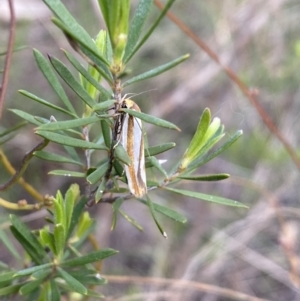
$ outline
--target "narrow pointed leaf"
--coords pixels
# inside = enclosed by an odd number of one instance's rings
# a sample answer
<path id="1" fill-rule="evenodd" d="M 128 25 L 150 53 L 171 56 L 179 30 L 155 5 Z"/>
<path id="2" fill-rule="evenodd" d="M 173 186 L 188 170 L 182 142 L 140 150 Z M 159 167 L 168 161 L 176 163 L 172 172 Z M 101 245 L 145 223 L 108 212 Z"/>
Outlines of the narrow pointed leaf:
<path id="1" fill-rule="evenodd" d="M 83 163 L 74 160 L 63 156 L 48 152 L 44 151 L 36 151 L 35 153 L 34 151 L 34 156 L 44 160 L 49 161 L 60 163 L 66 163 L 73 164 L 81 166 L 83 166 Z"/>
<path id="2" fill-rule="evenodd" d="M 218 181 L 223 180 L 229 178 L 230 175 L 228 174 L 210 174 L 206 175 L 202 175 L 186 176 L 179 176 L 179 178 L 187 180 L 198 181 Z"/>
<path id="3" fill-rule="evenodd" d="M 110 99 L 111 97 L 111 93 L 108 92 L 102 85 L 98 83 L 86 69 L 76 60 L 74 56 L 73 56 L 68 52 L 64 50 L 64 52 L 66 56 L 71 63 L 83 77 L 99 91 L 104 98 L 105 99 Z"/>
<path id="4" fill-rule="evenodd" d="M 144 113 L 129 109 L 125 108 L 122 108 L 121 111 L 123 111 L 146 122 L 149 123 L 153 124 L 157 126 L 163 127 L 171 129 L 176 129 L 174 130 L 180 131 L 180 130 L 177 126 L 172 123 L 162 119 L 149 115 Z"/>
<path id="5" fill-rule="evenodd" d="M 151 156 L 152 157 L 148 157 L 148 159 L 155 168 L 159 171 L 167 178 L 167 176 L 168 176 L 166 171 L 163 168 L 159 162 L 155 157 Z"/>
<path id="6" fill-rule="evenodd" d="M 21 259 L 19 254 L 16 250 L 14 246 L 11 241 L 7 235 L 4 230 L 0 229 L 0 240 L 5 247 L 6 245 L 6 247 L 10 252 L 16 259 Z"/>
<path id="7" fill-rule="evenodd" d="M 49 102 L 41 98 L 36 96 L 36 95 L 30 93 L 30 92 L 23 90 L 19 90 L 18 92 L 23 95 L 31 99 L 40 103 L 53 109 L 64 113 L 68 115 L 73 117 L 77 117 L 77 115 L 64 109 Z"/>
<path id="8" fill-rule="evenodd" d="M 108 169 L 109 163 L 108 161 L 106 162 L 100 166 L 93 172 L 87 177 L 87 181 L 92 185 L 96 183 L 104 176 Z"/>
<path id="9" fill-rule="evenodd" d="M 143 26 L 149 14 L 151 7 L 153 4 L 153 0 L 141 0 L 139 3 L 131 22 L 130 29 L 129 29 L 127 42 L 125 50 L 124 59 L 122 59 L 126 62 L 128 57 L 131 57 L 131 53 L 133 52 L 141 34 Z"/>
<path id="10" fill-rule="evenodd" d="M 54 301 L 60 301 L 61 299 L 61 295 L 58 287 L 55 281 L 56 280 L 51 279 L 50 281 L 51 289 L 50 291 L 51 295 L 51 299 L 49 300 Z"/>
<path id="11" fill-rule="evenodd" d="M 126 64 L 131 58 L 139 49 L 148 39 L 152 33 L 158 25 L 165 15 L 174 2 L 176 0 L 169 0 L 166 4 L 164 8 L 159 16 L 147 32 L 140 41 L 130 53 L 130 55 L 127 55 L 125 62 Z"/>
<path id="12" fill-rule="evenodd" d="M 20 122 L 16 124 L 8 129 L 0 133 L 0 138 L 10 134 L 13 133 L 27 124 L 27 122 L 25 121 L 21 121 L 23 122 Z"/>
<path id="13" fill-rule="evenodd" d="M 82 197 L 75 206 L 73 210 L 73 213 L 71 218 L 70 225 L 68 230 L 67 237 L 66 239 L 68 240 L 70 236 L 71 236 L 74 229 L 77 224 L 78 226 L 79 219 L 85 206 L 87 202 L 87 199 L 84 197 Z"/>
<path id="14" fill-rule="evenodd" d="M 98 203 L 101 199 L 103 194 L 106 187 L 107 182 L 107 178 L 105 177 L 103 177 L 99 186 L 98 187 L 96 191 L 95 198 L 96 203 Z"/>
<path id="15" fill-rule="evenodd" d="M 43 0 L 45 3 L 52 11 L 62 22 L 69 30 L 68 33 L 72 35 L 73 38 L 86 47 L 104 63 L 109 66 L 109 64 L 105 59 L 99 52 L 95 44 L 92 39 L 84 29 L 78 24 L 76 20 L 69 12 L 60 0 Z"/>
<path id="16" fill-rule="evenodd" d="M 62 263 L 61 261 L 61 266 L 66 267 L 73 267 L 80 266 L 91 263 L 96 262 L 103 259 L 116 254 L 119 252 L 113 249 L 102 249 L 102 250 L 91 252 L 90 254 L 76 258 L 63 261 Z"/>
<path id="17" fill-rule="evenodd" d="M 13 277 L 16 278 L 20 276 L 25 276 L 30 275 L 36 272 L 47 268 L 52 267 L 53 264 L 51 263 L 46 263 L 48 264 L 44 264 L 36 266 L 21 270 L 15 273 Z"/>
<path id="18" fill-rule="evenodd" d="M 114 99 L 110 99 L 105 101 L 104 101 L 96 104 L 92 109 L 94 110 L 92 111 L 105 111 L 112 107 L 112 105 L 113 107 L 116 101 Z"/>
<path id="19" fill-rule="evenodd" d="M 107 150 L 106 146 L 91 142 L 70 137 L 52 132 L 46 131 L 36 131 L 36 134 L 58 144 L 76 147 L 80 148 L 91 149 Z"/>
<path id="20" fill-rule="evenodd" d="M 194 160 L 201 149 L 205 143 L 204 138 L 207 131 L 208 130 L 211 118 L 210 110 L 207 107 L 203 112 L 201 116 L 195 133 L 183 157 L 182 163 L 180 168 L 184 170 L 188 166 L 190 162 Z"/>
<path id="21" fill-rule="evenodd" d="M 150 209 L 151 214 L 159 230 L 164 237 L 167 238 L 167 235 L 158 221 L 156 217 L 156 215 L 153 203 L 152 202 L 148 195 L 146 195 L 147 203 L 147 204 Z"/>
<path id="22" fill-rule="evenodd" d="M 31 280 L 20 288 L 20 294 L 22 295 L 26 295 L 30 293 L 36 289 L 36 288 L 40 286 L 40 285 L 49 274 L 50 274 L 51 270 L 46 270 L 41 272 L 39 278 L 35 280 Z"/>
<path id="23" fill-rule="evenodd" d="M 222 145 L 216 150 L 210 154 L 207 155 L 202 158 L 200 157 L 198 160 L 197 158 L 189 165 L 188 170 L 192 170 L 197 168 L 202 165 L 211 160 L 223 152 L 235 142 L 243 133 L 243 131 L 239 130 L 226 142 Z"/>
<path id="24" fill-rule="evenodd" d="M 122 198 L 118 198 L 112 205 L 113 214 L 112 219 L 111 231 L 112 230 L 114 230 L 116 226 L 117 222 L 117 220 L 118 212 L 124 200 Z"/>
<path id="25" fill-rule="evenodd" d="M 73 75 L 63 63 L 57 59 L 53 57 L 49 56 L 49 58 L 54 68 L 58 73 L 61 77 L 77 95 L 90 107 L 93 107 L 95 104 L 94 100 L 91 97 L 78 81 L 77 81 Z"/>
<path id="26" fill-rule="evenodd" d="M 121 215 L 130 223 L 140 231 L 143 231 L 143 227 L 134 219 L 124 212 L 124 211 L 120 209 L 118 210 Z"/>
<path id="27" fill-rule="evenodd" d="M 170 142 L 172 143 L 168 143 L 155 146 L 145 149 L 145 155 L 146 157 L 158 155 L 159 154 L 167 151 L 175 147 L 176 145 L 177 144 Z"/>
<path id="28" fill-rule="evenodd" d="M 83 285 L 77 280 L 72 276 L 61 268 L 59 267 L 57 267 L 58 274 L 62 277 L 73 290 L 83 295 L 85 295 L 87 292 L 87 288 Z"/>
<path id="29" fill-rule="evenodd" d="M 41 126 L 41 122 L 37 121 L 34 116 L 23 111 L 16 109 L 8 109 L 15 114 L 31 123 L 39 126 L 40 124 Z"/>
<path id="30" fill-rule="evenodd" d="M 101 120 L 100 122 L 102 131 L 102 135 L 103 135 L 104 142 L 107 148 L 110 148 L 111 144 L 111 130 L 108 120 Z"/>
<path id="31" fill-rule="evenodd" d="M 134 77 L 127 81 L 123 84 L 123 87 L 125 87 L 129 85 L 137 82 L 143 80 L 156 76 L 174 67 L 188 58 L 189 58 L 189 55 L 187 54 L 185 55 L 180 57 L 166 64 L 160 66 L 156 68 L 139 75 Z"/>
<path id="32" fill-rule="evenodd" d="M 56 76 L 49 62 L 38 50 L 35 49 L 33 50 L 36 61 L 40 69 L 50 85 L 69 111 L 71 113 L 75 116 L 76 116 L 76 112 L 73 106 L 69 100 L 62 86 Z"/>
<path id="33" fill-rule="evenodd" d="M 84 178 L 86 177 L 86 174 L 82 172 L 71 171 L 67 170 L 53 170 L 47 173 L 50 175 L 53 175 L 69 177 Z"/>
<path id="34" fill-rule="evenodd" d="M 114 153 L 116 158 L 123 163 L 129 166 L 132 164 L 132 160 L 130 158 L 128 154 L 124 148 L 119 142 L 115 148 L 115 153 Z"/>
<path id="35" fill-rule="evenodd" d="M 65 245 L 65 231 L 66 231 L 65 227 L 61 224 L 56 224 L 54 227 L 54 239 L 56 251 L 59 257 L 61 258 Z"/>
<path id="36" fill-rule="evenodd" d="M 66 220 L 66 233 L 67 231 L 68 233 L 71 222 L 74 208 L 75 203 L 77 200 L 80 194 L 80 189 L 78 185 L 79 184 L 72 184 L 68 190 L 65 196 L 65 201 L 64 205 Z"/>
<path id="37" fill-rule="evenodd" d="M 176 189 L 168 187 L 164 187 L 166 190 L 182 195 L 198 199 L 210 202 L 228 206 L 239 207 L 244 208 L 248 208 L 247 206 L 237 201 L 221 197 L 210 195 L 205 194 L 191 191 L 186 190 Z"/>
<path id="38" fill-rule="evenodd" d="M 24 283 L 18 283 L 20 284 L 16 284 L 2 288 L 0 288 L 0 296 L 4 296 L 12 294 L 18 292 L 20 288 L 23 284 Z M 4 300 L 6 300 L 5 298 Z"/>
<path id="39" fill-rule="evenodd" d="M 0 284 L 3 285 L 3 281 L 4 282 L 12 281 L 12 278 L 15 273 L 15 271 L 10 271 L 8 272 L 1 272 L 0 275 Z"/>
<path id="40" fill-rule="evenodd" d="M 153 204 L 154 210 L 176 221 L 181 223 L 185 223 L 187 222 L 187 218 L 183 215 L 172 209 L 156 203 L 152 202 Z M 146 205 L 148 205 L 146 201 L 141 199 L 139 199 L 139 201 Z"/>
<path id="41" fill-rule="evenodd" d="M 29 242 L 21 235 L 19 231 L 18 232 L 14 226 L 10 226 L 10 230 L 13 235 L 22 246 L 23 248 L 28 254 L 34 263 L 38 265 L 43 263 L 43 259 Z"/>
<path id="42" fill-rule="evenodd" d="M 73 120 L 61 121 L 44 124 L 38 127 L 37 130 L 56 131 L 62 130 L 66 130 L 72 128 L 82 127 L 96 122 L 100 120 L 100 117 L 98 116 L 91 116 L 93 117 L 80 118 Z"/>
<path id="43" fill-rule="evenodd" d="M 10 215 L 10 219 L 14 228 L 18 231 L 23 238 L 33 247 L 40 258 L 47 257 L 47 254 L 35 235 L 31 233 L 31 232 L 27 226 L 17 217 L 14 215 Z"/>
<path id="44" fill-rule="evenodd" d="M 58 255 L 56 251 L 55 245 L 54 242 L 54 238 L 53 234 L 48 232 L 46 229 L 42 229 L 41 231 L 40 229 L 40 237 L 44 244 L 50 249 L 53 254 Z"/>

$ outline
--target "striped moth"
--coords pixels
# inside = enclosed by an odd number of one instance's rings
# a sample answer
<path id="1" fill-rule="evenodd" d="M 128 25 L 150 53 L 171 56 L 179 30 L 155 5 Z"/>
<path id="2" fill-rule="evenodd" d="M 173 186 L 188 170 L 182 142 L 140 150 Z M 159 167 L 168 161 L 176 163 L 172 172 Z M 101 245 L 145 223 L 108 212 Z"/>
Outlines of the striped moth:
<path id="1" fill-rule="evenodd" d="M 131 165 L 125 165 L 125 171 L 130 192 L 136 197 L 140 197 L 144 196 L 147 192 L 146 175 L 145 168 L 144 145 L 144 140 L 142 128 L 142 124 L 141 120 L 126 113 L 123 113 L 122 119 L 122 123 L 121 142 L 123 146 L 127 152 L 131 160 Z M 141 111 L 137 104 L 133 101 L 129 99 L 125 99 L 122 103 L 122 108 L 126 108 L 140 112 Z"/>

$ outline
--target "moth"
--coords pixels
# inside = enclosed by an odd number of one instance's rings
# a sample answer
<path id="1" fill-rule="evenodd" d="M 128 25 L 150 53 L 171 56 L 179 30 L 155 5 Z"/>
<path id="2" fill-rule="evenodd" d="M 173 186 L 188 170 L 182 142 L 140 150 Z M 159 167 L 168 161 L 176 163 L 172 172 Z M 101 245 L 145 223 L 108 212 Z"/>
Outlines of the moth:
<path id="1" fill-rule="evenodd" d="M 130 192 L 137 197 L 143 197 L 147 193 L 146 174 L 145 168 L 144 145 L 144 139 L 141 120 L 127 113 L 122 113 L 121 143 L 125 149 L 129 156 L 131 160 L 131 165 L 125 165 L 125 172 Z M 121 105 L 122 108 L 126 108 L 140 112 L 141 111 L 137 104 L 133 101 L 129 99 L 124 99 Z"/>

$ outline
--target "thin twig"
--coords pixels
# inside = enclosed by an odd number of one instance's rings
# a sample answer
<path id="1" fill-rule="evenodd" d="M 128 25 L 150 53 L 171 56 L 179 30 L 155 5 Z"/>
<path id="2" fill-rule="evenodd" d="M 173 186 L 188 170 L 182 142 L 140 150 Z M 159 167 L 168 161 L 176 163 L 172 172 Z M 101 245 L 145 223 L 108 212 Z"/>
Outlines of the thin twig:
<path id="1" fill-rule="evenodd" d="M 297 155 L 294 149 L 279 130 L 271 118 L 260 104 L 257 99 L 257 90 L 249 89 L 244 83 L 236 74 L 232 69 L 222 63 L 218 56 L 212 49 L 189 28 L 178 18 L 171 12 L 167 12 L 167 16 L 184 32 L 213 60 L 224 70 L 229 77 L 239 88 L 243 93 L 249 100 L 256 110 L 269 130 L 274 134 L 283 145 L 286 150 L 297 167 L 300 171 L 300 160 Z M 155 3 L 158 8 L 162 10 L 164 7 L 162 3 L 158 0 L 155 0 Z"/>
<path id="2" fill-rule="evenodd" d="M 44 140 L 27 153 L 26 154 L 22 160 L 21 166 L 19 168 L 13 176 L 5 183 L 1 185 L 0 186 L 0 191 L 2 191 L 6 190 L 19 180 L 26 169 L 29 163 L 29 162 L 33 155 L 35 151 L 37 151 L 41 150 L 46 147 L 49 142 L 49 140 L 44 139 Z M 0 159 L 4 159 L 3 158 L 0 154 Z"/>
<path id="3" fill-rule="evenodd" d="M 10 13 L 10 25 L 9 36 L 7 52 L 5 63 L 4 71 L 3 73 L 2 84 L 0 88 L 0 119 L 2 115 L 2 112 L 5 100 L 6 92 L 8 84 L 9 71 L 11 63 L 12 57 L 13 48 L 15 36 L 15 28 L 16 22 L 14 9 L 13 0 L 8 0 Z"/>
<path id="4" fill-rule="evenodd" d="M 129 276 L 107 275 L 101 275 L 105 278 L 110 282 L 119 283 L 134 283 L 135 285 L 140 284 L 147 284 L 164 286 L 167 285 L 173 285 L 173 290 L 184 289 L 193 290 L 217 295 L 230 298 L 234 300 L 251 301 L 267 301 L 267 299 L 257 298 L 237 291 L 208 284 L 194 281 L 181 280 L 177 279 L 155 278 L 147 277 Z"/>

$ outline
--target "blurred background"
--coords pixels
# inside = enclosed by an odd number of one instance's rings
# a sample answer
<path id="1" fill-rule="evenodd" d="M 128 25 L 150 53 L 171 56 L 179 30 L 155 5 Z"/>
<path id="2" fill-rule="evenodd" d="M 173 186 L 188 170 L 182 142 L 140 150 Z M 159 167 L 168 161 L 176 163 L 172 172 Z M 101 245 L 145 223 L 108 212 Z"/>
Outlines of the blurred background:
<path id="1" fill-rule="evenodd" d="M 240 129 L 244 132 L 243 136 L 223 154 L 199 169 L 196 173 L 228 173 L 232 176 L 228 180 L 213 183 L 185 182 L 180 184 L 180 188 L 231 198 L 250 206 L 248 210 L 211 204 L 161 191 L 151 192 L 153 201 L 169 206 L 187 216 L 189 221 L 184 225 L 160 218 L 169 239 L 164 239 L 157 229 L 147 208 L 134 201 L 127 201 L 123 209 L 144 226 L 144 232 L 140 232 L 120 216 L 115 231 L 110 231 L 112 213 L 110 204 L 103 204 L 93 208 L 91 213 L 97 221 L 95 238 L 101 247 L 110 247 L 119 250 L 119 254 L 104 261 L 103 274 L 128 276 L 122 284 L 112 281 L 100 289 L 110 300 L 189 300 L 213 301 L 234 299 L 217 294 L 212 288 L 205 292 L 172 284 L 165 286 L 129 281 L 133 276 L 181 279 L 205 283 L 270 300 L 300 300 L 300 277 L 299 254 L 300 246 L 299 171 L 280 142 L 268 129 L 250 102 L 219 66 L 171 21 L 167 17 L 127 67 L 136 75 L 190 52 L 190 59 L 169 72 L 129 87 L 126 93 L 143 93 L 133 98 L 144 112 L 169 120 L 181 128 L 182 132 L 146 126 L 149 145 L 175 141 L 176 148 L 162 155 L 160 159 L 167 159 L 166 170 L 179 161 L 196 129 L 202 111 L 208 106 L 214 117 L 219 117 L 224 125 L 227 139 Z M 296 0 L 231 0 L 189 1 L 177 0 L 171 10 L 176 15 L 219 56 L 222 63 L 230 67 L 249 88 L 258 89 L 258 100 L 291 145 L 298 151 L 300 124 L 300 27 L 299 23 L 300 3 Z M 4 113 L 0 125 L 0 132 L 22 120 L 8 110 L 13 107 L 48 119 L 53 113 L 57 119 L 66 118 L 18 94 L 18 89 L 24 89 L 56 104 L 60 102 L 38 69 L 33 57 L 32 48 L 36 48 L 44 54 L 52 54 L 67 63 L 60 48 L 72 51 L 65 37 L 50 21 L 51 13 L 41 0 L 14 0 L 17 16 L 16 47 L 26 45 L 25 49 L 14 52 Z M 58 188 L 63 192 L 76 180 L 46 175 L 49 170 L 72 168 L 68 166 L 58 166 L 34 157 L 23 177 L 43 194 L 54 194 Z M 93 38 L 105 26 L 95 1 L 64 0 L 63 2 Z M 1 147 L 15 167 L 19 166 L 24 154 L 41 140 L 34 134 L 32 125 L 27 125 L 11 140 Z M 8 1 L 0 1 L 0 50 L 6 49 L 9 26 Z M 20 186 L 16 185 L 11 190 L 0 194 L 2 198 L 15 202 L 20 199 L 33 200 Z M 45 211 L 22 213 L 24 219 L 34 230 L 44 223 Z M 5 247 L 0 245 L 0 260 L 18 268 L 18 264 Z M 10 212 L 0 207 L 0 222 L 3 229 Z M 69 88 L 65 86 L 70 98 L 79 109 L 82 103 Z M 9 177 L 0 162 L 0 183 L 4 183 Z M 60 146 L 50 144 L 46 150 L 60 152 Z M 148 24 L 158 15 L 159 11 L 155 6 Z M 5 59 L 1 56 L 1 67 Z M 132 0 L 133 9 L 137 2 Z M 92 248 L 87 244 L 86 251 Z M 15 243 L 16 250 L 21 247 Z"/>

